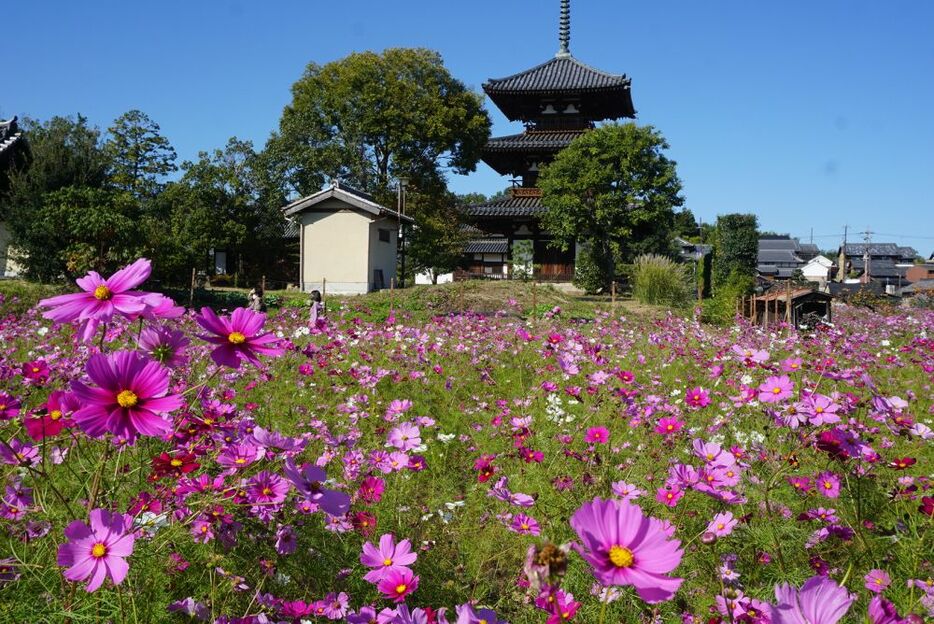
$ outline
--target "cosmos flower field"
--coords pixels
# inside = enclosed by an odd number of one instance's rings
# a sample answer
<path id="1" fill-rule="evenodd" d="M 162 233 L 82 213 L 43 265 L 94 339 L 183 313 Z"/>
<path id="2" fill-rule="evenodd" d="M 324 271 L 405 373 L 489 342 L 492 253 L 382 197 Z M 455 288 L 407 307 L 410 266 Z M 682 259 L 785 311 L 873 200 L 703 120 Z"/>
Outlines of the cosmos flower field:
<path id="1" fill-rule="evenodd" d="M 150 264 L 143 259 L 110 277 L 91 274 L 77 283 L 82 290 L 0 320 L 0 529 L 0 622 L 202 622 L 258 624 L 306 622 L 453 624 L 768 622 L 802 624 L 925 622 L 934 617 L 934 491 L 931 480 L 934 439 L 934 312 L 837 308 L 834 326 L 798 333 L 787 328 L 717 327 L 662 312 L 629 318 L 602 312 L 587 320 L 568 318 L 558 309 L 530 319 L 516 302 L 504 300 L 501 313 L 374 318 L 364 298 L 331 306 L 313 326 L 305 308 L 284 308 L 265 315 L 245 310 L 186 310 L 144 287 Z"/>

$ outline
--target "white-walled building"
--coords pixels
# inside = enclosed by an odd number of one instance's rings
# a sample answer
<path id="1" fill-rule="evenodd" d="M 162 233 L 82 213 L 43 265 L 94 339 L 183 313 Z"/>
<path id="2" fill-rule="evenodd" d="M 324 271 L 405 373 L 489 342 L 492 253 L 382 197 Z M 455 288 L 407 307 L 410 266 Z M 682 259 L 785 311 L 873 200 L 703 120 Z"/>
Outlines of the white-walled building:
<path id="1" fill-rule="evenodd" d="M 399 224 L 412 225 L 413 220 L 377 203 L 369 195 L 335 182 L 328 188 L 293 202 L 283 208 L 285 217 L 297 221 L 300 253 L 299 281 L 302 291 L 323 290 L 325 281 L 327 293 L 346 294 L 359 294 L 390 287 L 390 281 L 396 279 Z"/>
<path id="2" fill-rule="evenodd" d="M 833 266 L 833 262 L 824 256 L 818 255 L 812 259 L 801 268 L 802 274 L 807 281 L 818 283 L 820 289 L 824 289 L 829 281 L 831 270 Z"/>

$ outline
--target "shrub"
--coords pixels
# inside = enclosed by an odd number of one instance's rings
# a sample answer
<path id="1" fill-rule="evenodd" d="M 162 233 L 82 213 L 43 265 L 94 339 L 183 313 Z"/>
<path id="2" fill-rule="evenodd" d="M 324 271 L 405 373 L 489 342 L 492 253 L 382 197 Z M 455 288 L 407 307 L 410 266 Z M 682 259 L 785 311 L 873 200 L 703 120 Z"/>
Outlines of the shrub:
<path id="1" fill-rule="evenodd" d="M 692 298 L 691 278 L 685 265 L 677 263 L 665 256 L 654 254 L 647 254 L 637 257 L 633 266 L 632 275 L 633 296 L 642 304 L 665 305 L 676 307 L 683 307 L 689 304 Z"/>
<path id="2" fill-rule="evenodd" d="M 737 303 L 739 299 L 751 293 L 755 285 L 755 279 L 738 271 L 734 271 L 725 282 L 714 291 L 712 298 L 704 300 L 702 319 L 707 322 L 719 325 L 727 325 L 733 323 L 737 312 Z"/>
<path id="3" fill-rule="evenodd" d="M 611 251 L 608 245 L 603 245 L 592 243 L 582 247 L 577 257 L 575 270 L 574 285 L 589 294 L 596 294 L 603 291 L 614 277 L 615 262 Z"/>

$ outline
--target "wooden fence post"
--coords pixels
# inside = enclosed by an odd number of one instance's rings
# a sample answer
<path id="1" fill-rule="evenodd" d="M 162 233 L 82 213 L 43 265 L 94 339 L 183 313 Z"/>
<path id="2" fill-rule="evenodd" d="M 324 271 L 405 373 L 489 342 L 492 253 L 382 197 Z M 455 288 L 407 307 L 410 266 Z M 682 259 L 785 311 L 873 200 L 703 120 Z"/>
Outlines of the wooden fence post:
<path id="1" fill-rule="evenodd" d="M 194 295 L 196 272 L 196 270 L 193 266 L 190 285 L 190 289 L 189 308 L 193 308 L 193 299 Z"/>
<path id="2" fill-rule="evenodd" d="M 532 317 L 534 318 L 537 312 L 537 294 L 536 285 L 534 280 L 531 285 L 532 291 Z"/>
<path id="3" fill-rule="evenodd" d="M 616 307 L 616 281 L 614 280 L 611 285 L 611 306 L 612 312 L 615 317 Z"/>
<path id="4" fill-rule="evenodd" d="M 750 320 L 757 323 L 757 307 L 756 303 L 757 299 L 754 293 L 750 298 Z"/>
<path id="5" fill-rule="evenodd" d="M 265 294 L 266 290 L 266 276 L 262 274 L 261 281 L 261 289 L 264 294 Z"/>
<path id="6" fill-rule="evenodd" d="M 791 312 L 792 304 L 792 292 L 791 285 L 789 282 L 786 295 L 786 322 L 791 325 L 792 316 Z"/>

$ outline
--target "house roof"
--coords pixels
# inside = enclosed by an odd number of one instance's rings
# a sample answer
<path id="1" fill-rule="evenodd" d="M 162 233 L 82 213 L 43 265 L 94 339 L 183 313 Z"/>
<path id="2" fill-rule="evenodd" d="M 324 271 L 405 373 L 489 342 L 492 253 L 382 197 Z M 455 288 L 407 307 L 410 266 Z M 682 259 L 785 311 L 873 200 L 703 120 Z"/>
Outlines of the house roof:
<path id="1" fill-rule="evenodd" d="M 508 217 L 531 216 L 539 215 L 545 210 L 540 197 L 509 197 L 504 199 L 484 204 L 468 206 L 464 209 L 467 215 L 473 217 Z"/>
<path id="2" fill-rule="evenodd" d="M 833 261 L 822 255 L 816 255 L 808 261 L 806 266 L 817 265 L 828 268 L 834 265 Z"/>
<path id="3" fill-rule="evenodd" d="M 803 264 L 803 260 L 795 254 L 794 250 L 788 249 L 764 249 L 760 248 L 757 255 L 757 259 L 760 264 L 775 264 L 780 263 Z"/>
<path id="4" fill-rule="evenodd" d="M 903 259 L 912 259 L 918 255 L 916 250 L 912 247 L 900 246 L 894 243 L 847 243 L 844 250 L 846 256 L 862 256 L 866 254 L 867 250 L 871 257 L 889 257 Z"/>
<path id="5" fill-rule="evenodd" d="M 503 254 L 508 253 L 508 240 L 504 237 L 491 237 L 487 238 L 481 238 L 468 241 L 464 249 L 464 253 L 480 253 Z"/>
<path id="6" fill-rule="evenodd" d="M 789 293 L 785 288 L 778 286 L 763 295 L 756 297 L 756 302 L 781 300 L 786 301 Z M 808 288 L 798 288 L 791 291 L 791 297 L 793 301 L 802 297 L 831 298 L 829 294 Z"/>
<path id="7" fill-rule="evenodd" d="M 912 294 L 922 292 L 929 292 L 934 294 L 934 279 L 923 279 L 908 285 L 899 290 L 900 294 L 904 293 L 908 293 Z"/>
<path id="8" fill-rule="evenodd" d="M 306 197 L 296 200 L 281 208 L 285 216 L 289 217 L 314 208 L 323 201 L 334 198 L 375 217 L 389 217 L 399 219 L 398 213 L 375 202 L 371 196 L 363 192 L 347 186 L 343 186 L 335 179 L 329 187 Z M 401 220 L 410 223 L 414 223 L 414 219 L 406 215 L 402 215 Z"/>

